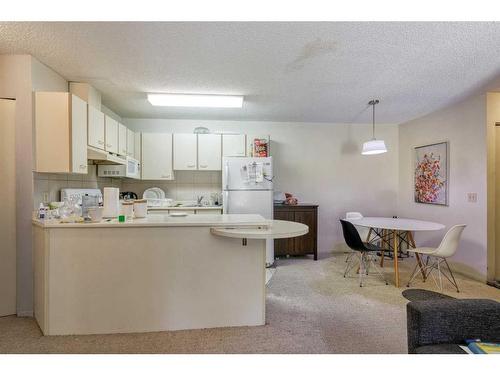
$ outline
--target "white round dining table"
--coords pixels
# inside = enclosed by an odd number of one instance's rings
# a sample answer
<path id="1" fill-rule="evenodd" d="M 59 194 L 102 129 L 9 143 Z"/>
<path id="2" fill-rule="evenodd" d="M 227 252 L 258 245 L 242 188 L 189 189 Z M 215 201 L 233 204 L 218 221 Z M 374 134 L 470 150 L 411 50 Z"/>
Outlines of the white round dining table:
<path id="1" fill-rule="evenodd" d="M 373 217 L 365 217 L 357 219 L 348 219 L 346 220 L 357 226 L 371 228 L 366 241 L 369 242 L 372 233 L 376 233 L 379 237 L 383 245 L 389 245 L 389 244 L 384 233 L 389 233 L 388 238 L 393 238 L 394 242 L 392 247 L 394 251 L 394 276 L 395 286 L 399 287 L 398 253 L 399 247 L 399 243 L 402 233 L 406 233 L 408 237 L 408 242 L 412 247 L 416 247 L 412 232 L 423 231 L 435 231 L 445 229 L 444 225 L 439 223 L 405 218 Z M 425 278 L 420 258 L 416 252 L 416 254 L 418 263 L 421 269 L 423 277 Z"/>

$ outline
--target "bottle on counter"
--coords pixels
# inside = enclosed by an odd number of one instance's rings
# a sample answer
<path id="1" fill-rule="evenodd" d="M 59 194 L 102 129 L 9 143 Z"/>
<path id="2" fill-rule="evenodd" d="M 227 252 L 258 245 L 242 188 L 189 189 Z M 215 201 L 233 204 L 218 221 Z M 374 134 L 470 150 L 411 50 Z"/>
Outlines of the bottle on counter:
<path id="1" fill-rule="evenodd" d="M 38 212 L 38 219 L 45 219 L 46 215 L 46 209 L 43 203 L 40 203 L 39 209 Z"/>

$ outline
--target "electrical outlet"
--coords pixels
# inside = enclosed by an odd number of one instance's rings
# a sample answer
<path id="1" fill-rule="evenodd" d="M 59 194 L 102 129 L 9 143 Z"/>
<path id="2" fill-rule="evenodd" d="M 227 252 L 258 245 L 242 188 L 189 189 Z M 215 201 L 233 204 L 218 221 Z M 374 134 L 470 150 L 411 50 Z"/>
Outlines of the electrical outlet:
<path id="1" fill-rule="evenodd" d="M 467 201 L 471 203 L 477 203 L 477 193 L 473 192 L 469 192 L 468 194 L 467 192 Z"/>
<path id="2" fill-rule="evenodd" d="M 42 195 L 42 200 L 44 203 L 48 203 L 49 201 L 49 193 L 47 192 L 43 192 Z"/>

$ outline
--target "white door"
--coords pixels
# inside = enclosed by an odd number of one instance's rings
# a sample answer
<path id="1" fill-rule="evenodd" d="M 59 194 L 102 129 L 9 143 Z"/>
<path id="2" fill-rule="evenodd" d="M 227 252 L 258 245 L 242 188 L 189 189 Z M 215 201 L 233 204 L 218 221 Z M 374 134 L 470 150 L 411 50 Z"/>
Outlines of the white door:
<path id="1" fill-rule="evenodd" d="M 88 104 L 88 145 L 104 150 L 105 148 L 105 115 L 100 111 L 94 107 Z"/>
<path id="2" fill-rule="evenodd" d="M 232 156 L 243 157 L 246 155 L 246 136 L 243 134 L 222 134 L 222 149 L 224 157 L 228 156 Z"/>
<path id="3" fill-rule="evenodd" d="M 272 158 L 250 158 L 231 157 L 227 158 L 223 158 L 223 167 L 222 190 L 273 190 L 273 185 L 272 181 L 273 177 Z M 262 178 L 256 179 L 255 171 L 262 171 Z"/>
<path id="4" fill-rule="evenodd" d="M 109 116 L 105 115 L 105 150 L 111 153 L 118 154 L 118 122 Z"/>
<path id="5" fill-rule="evenodd" d="M 142 179 L 147 180 L 173 180 L 172 157 L 172 134 L 160 133 L 142 133 Z"/>
<path id="6" fill-rule="evenodd" d="M 11 315 L 16 313 L 16 211 L 15 207 L 16 203 L 15 162 L 15 100 L 0 99 L 0 189 L 5 198 L 2 203 L 2 215 L 0 215 L 0 237 L 1 241 L 0 250 L 0 316 Z"/>
<path id="7" fill-rule="evenodd" d="M 221 170 L 221 159 L 222 152 L 221 148 L 222 144 L 222 140 L 221 135 L 213 134 L 198 134 L 198 170 Z"/>
<path id="8" fill-rule="evenodd" d="M 122 124 L 118 123 L 118 153 L 123 156 L 127 156 L 127 128 Z"/>
<path id="9" fill-rule="evenodd" d="M 71 169 L 73 173 L 87 174 L 87 129 L 87 103 L 75 95 L 70 94 L 71 96 L 71 162 L 72 164 Z"/>
<path id="10" fill-rule="evenodd" d="M 173 134 L 174 160 L 174 170 L 197 170 L 197 134 Z"/>
<path id="11" fill-rule="evenodd" d="M 135 133 L 131 130 L 127 128 L 127 156 L 134 158 L 135 152 L 134 154 L 135 138 Z"/>

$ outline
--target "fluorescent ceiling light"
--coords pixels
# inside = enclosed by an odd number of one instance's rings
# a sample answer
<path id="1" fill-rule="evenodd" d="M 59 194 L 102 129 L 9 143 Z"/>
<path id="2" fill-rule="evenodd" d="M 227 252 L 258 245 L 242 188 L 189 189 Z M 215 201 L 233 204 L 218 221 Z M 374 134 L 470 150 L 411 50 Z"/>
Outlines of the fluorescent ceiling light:
<path id="1" fill-rule="evenodd" d="M 228 108 L 241 108 L 243 103 L 243 96 L 210 95 L 188 94 L 148 94 L 147 98 L 150 103 L 155 106 L 187 107 L 205 107 Z"/>

